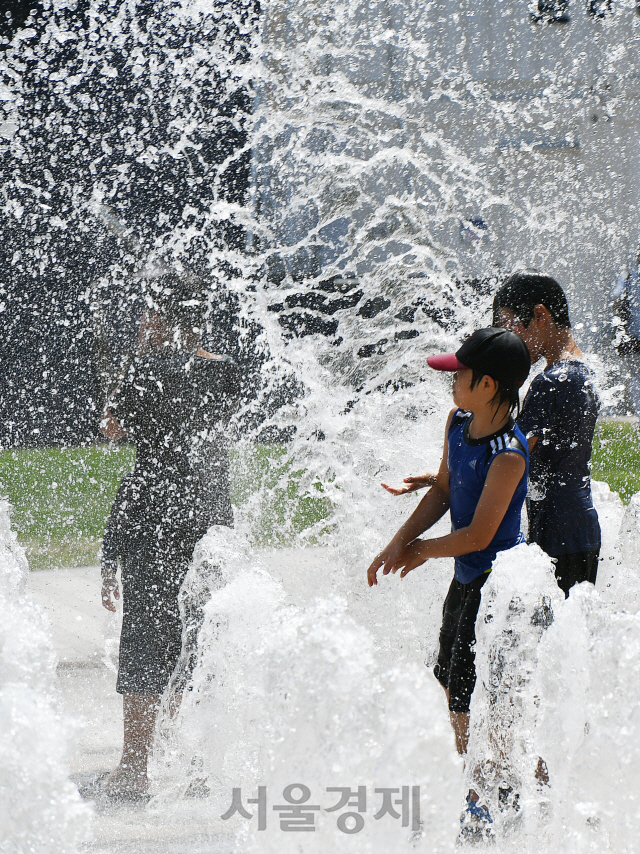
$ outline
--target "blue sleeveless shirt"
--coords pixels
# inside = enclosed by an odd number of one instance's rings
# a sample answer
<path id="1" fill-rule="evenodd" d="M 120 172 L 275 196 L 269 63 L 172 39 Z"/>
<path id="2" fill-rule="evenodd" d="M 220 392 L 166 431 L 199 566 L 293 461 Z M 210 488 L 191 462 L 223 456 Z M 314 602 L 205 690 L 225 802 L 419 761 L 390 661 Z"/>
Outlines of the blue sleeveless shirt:
<path id="1" fill-rule="evenodd" d="M 458 409 L 455 413 L 448 432 L 448 457 L 450 500 L 450 511 L 453 531 L 466 527 L 471 523 L 491 464 L 498 455 L 507 451 L 521 454 L 525 459 L 526 467 L 503 519 L 490 544 L 484 549 L 455 558 L 455 579 L 461 583 L 467 584 L 490 570 L 497 553 L 524 541 L 520 528 L 521 513 L 526 494 L 529 459 L 528 444 L 523 434 L 513 420 L 496 433 L 479 439 L 469 437 L 469 426 L 473 414 Z"/>

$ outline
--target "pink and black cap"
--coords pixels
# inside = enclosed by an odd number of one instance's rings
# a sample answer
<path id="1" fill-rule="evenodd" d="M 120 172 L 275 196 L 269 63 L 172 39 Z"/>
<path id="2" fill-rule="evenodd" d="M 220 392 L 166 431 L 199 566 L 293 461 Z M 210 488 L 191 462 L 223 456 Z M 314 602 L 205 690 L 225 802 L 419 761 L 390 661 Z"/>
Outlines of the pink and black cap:
<path id="1" fill-rule="evenodd" d="M 466 369 L 473 369 L 491 377 L 497 381 L 513 387 L 519 387 L 526 381 L 531 365 L 530 354 L 523 340 L 517 335 L 509 330 L 490 327 L 478 330 L 469 337 L 455 353 L 430 356 L 427 360 L 428 365 L 436 370 L 453 372 Z"/>

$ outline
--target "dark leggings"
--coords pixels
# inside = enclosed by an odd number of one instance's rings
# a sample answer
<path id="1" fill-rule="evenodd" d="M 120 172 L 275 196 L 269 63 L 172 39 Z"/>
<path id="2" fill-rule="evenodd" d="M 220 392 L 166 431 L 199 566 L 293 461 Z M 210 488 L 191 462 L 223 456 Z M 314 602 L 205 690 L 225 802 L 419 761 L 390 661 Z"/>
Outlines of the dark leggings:
<path id="1" fill-rule="evenodd" d="M 439 640 L 440 644 L 438 659 L 434 669 L 434 674 L 443 687 L 449 691 L 449 711 L 468 713 L 476 680 L 475 659 L 475 624 L 481 599 L 481 590 L 490 573 L 486 573 L 468 584 L 463 584 L 453 579 L 443 606 L 443 617 Z"/>
<path id="2" fill-rule="evenodd" d="M 587 581 L 595 585 L 599 558 L 599 548 L 592 551 L 579 553 L 567 554 L 552 558 L 555 562 L 555 574 L 558 585 L 565 594 L 565 598 L 568 597 L 570 588 L 575 584 Z"/>

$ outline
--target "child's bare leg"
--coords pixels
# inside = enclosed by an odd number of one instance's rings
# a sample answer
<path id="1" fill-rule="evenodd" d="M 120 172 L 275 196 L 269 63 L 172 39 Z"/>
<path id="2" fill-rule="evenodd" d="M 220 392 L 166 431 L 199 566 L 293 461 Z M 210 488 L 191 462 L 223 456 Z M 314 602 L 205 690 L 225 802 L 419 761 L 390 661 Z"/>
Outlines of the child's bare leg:
<path id="1" fill-rule="evenodd" d="M 469 737 L 469 713 L 463 712 L 456 712 L 450 711 L 450 719 L 454 732 L 457 751 L 462 756 L 466 756 L 467 752 Z"/>
<path id="2" fill-rule="evenodd" d="M 105 778 L 103 786 L 109 794 L 130 793 L 139 794 L 146 793 L 148 789 L 147 767 L 161 696 L 142 694 L 123 694 L 124 725 L 124 739 L 122 756 L 118 767 Z"/>
<path id="3" fill-rule="evenodd" d="M 455 712 L 449 711 L 450 719 L 454 732 L 457 752 L 462 756 L 466 756 L 468 746 L 469 734 L 469 713 Z M 450 695 L 448 689 L 444 688 L 447 701 L 447 706 L 449 706 Z"/>
<path id="4" fill-rule="evenodd" d="M 469 725 L 470 719 L 468 713 L 449 711 L 450 719 L 454 733 L 457 752 L 462 756 L 466 758 L 469 736 Z M 472 801 L 476 801 L 480 798 L 474 789 L 469 789 L 469 795 Z M 449 703 L 449 693 L 448 689 L 444 688 L 448 706 Z"/>

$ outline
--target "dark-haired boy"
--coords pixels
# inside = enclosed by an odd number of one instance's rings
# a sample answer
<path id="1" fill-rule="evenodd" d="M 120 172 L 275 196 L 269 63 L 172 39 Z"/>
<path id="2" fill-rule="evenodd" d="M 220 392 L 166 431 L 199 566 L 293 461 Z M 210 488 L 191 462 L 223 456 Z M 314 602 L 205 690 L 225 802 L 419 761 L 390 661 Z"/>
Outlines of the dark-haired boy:
<path id="1" fill-rule="evenodd" d="M 475 624 L 484 585 L 498 551 L 509 549 L 521 541 L 520 516 L 527 489 L 528 449 L 526 439 L 511 417 L 518 404 L 518 391 L 529 374 L 530 356 L 522 340 L 510 331 L 490 328 L 476 331 L 455 354 L 429 357 L 428 363 L 433 369 L 454 372 L 453 399 L 458 408 L 451 410 L 447 421 L 442 462 L 431 489 L 385 548 L 374 559 L 367 572 L 369 586 L 377 585 L 377 572 L 382 566 L 384 575 L 400 570 L 401 578 L 430 558 L 455 557 L 455 574 L 444 604 L 439 653 L 434 673 L 446 692 L 458 752 L 467 754 L 470 700 L 475 686 Z M 490 831 L 491 818 L 486 807 L 477 805 L 477 795 L 470 791 L 461 834 L 472 836 Z M 450 509 L 453 532 L 445 536 L 422 540 L 417 537 L 433 526 Z"/>
<path id="2" fill-rule="evenodd" d="M 543 357 L 547 367 L 533 379 L 517 422 L 528 441 L 531 453 L 529 494 L 527 500 L 529 523 L 529 541 L 537 544 L 554 559 L 557 582 L 567 597 L 573 585 L 586 580 L 595 584 L 601 540 L 599 521 L 592 499 L 588 466 L 599 405 L 592 372 L 582 359 L 582 354 L 572 335 L 567 300 L 563 290 L 553 278 L 536 274 L 521 273 L 511 276 L 498 291 L 494 300 L 494 325 L 508 328 L 520 336 L 527 345 L 533 363 Z"/>

